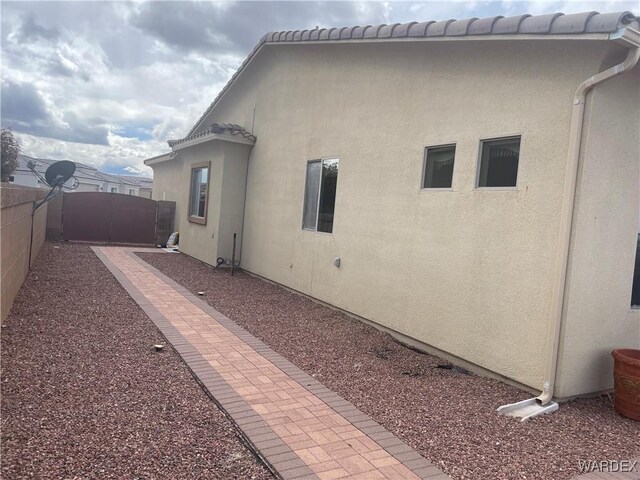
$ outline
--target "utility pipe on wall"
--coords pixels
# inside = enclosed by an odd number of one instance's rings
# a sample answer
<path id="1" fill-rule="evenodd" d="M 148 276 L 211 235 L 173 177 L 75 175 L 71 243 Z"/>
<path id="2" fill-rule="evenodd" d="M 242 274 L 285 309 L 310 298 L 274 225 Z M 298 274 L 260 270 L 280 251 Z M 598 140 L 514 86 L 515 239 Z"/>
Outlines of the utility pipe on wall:
<path id="1" fill-rule="evenodd" d="M 636 65 L 640 58 L 640 35 L 636 32 L 625 29 L 623 36 L 628 43 L 629 49 L 626 59 L 621 63 L 614 66 L 587 79 L 579 85 L 574 94 L 565 182 L 560 221 L 560 230 L 558 240 L 553 287 L 551 318 L 545 356 L 544 384 L 542 393 L 536 398 L 536 402 L 541 405 L 546 405 L 552 400 L 554 392 L 559 351 L 559 345 L 564 305 L 569 254 L 578 170 L 584 118 L 586 96 L 589 91 L 598 84 L 632 69 Z"/>

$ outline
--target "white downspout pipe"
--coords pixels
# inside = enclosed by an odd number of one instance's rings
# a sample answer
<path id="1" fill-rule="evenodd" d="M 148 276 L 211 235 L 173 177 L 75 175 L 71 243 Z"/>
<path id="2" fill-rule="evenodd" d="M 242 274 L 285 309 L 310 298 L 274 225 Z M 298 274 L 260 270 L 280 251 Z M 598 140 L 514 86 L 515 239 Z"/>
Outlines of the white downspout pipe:
<path id="1" fill-rule="evenodd" d="M 588 92 L 595 86 L 632 69 L 640 59 L 640 44 L 636 39 L 631 44 L 627 57 L 623 62 L 593 76 L 587 79 L 578 86 L 574 95 L 564 189 L 560 221 L 560 230 L 558 240 L 553 287 L 551 318 L 545 356 L 545 364 L 543 390 L 541 395 L 535 398 L 537 403 L 544 406 L 552 400 L 554 392 L 559 351 L 559 343 L 560 337 L 566 286 L 566 281 L 573 217 L 580 151 L 582 136 L 586 97 Z M 638 37 L 637 32 L 631 31 L 631 37 Z"/>

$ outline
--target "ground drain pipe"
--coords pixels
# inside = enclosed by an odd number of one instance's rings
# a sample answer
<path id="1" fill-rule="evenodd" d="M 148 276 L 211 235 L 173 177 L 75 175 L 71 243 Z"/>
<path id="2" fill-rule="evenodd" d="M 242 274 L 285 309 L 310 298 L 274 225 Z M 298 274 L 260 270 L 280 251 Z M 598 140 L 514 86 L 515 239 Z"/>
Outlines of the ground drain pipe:
<path id="1" fill-rule="evenodd" d="M 552 313 L 545 355 L 545 365 L 543 391 L 538 397 L 499 407 L 496 411 L 503 415 L 521 417 L 523 421 L 541 414 L 550 413 L 558 409 L 558 404 L 552 401 L 555 385 L 566 283 L 576 187 L 583 127 L 586 97 L 589 91 L 598 84 L 632 69 L 640 59 L 640 34 L 625 28 L 619 39 L 630 49 L 625 61 L 591 77 L 580 84 L 574 94 L 563 200 L 560 221 L 560 228 L 556 258 L 552 304 Z"/>

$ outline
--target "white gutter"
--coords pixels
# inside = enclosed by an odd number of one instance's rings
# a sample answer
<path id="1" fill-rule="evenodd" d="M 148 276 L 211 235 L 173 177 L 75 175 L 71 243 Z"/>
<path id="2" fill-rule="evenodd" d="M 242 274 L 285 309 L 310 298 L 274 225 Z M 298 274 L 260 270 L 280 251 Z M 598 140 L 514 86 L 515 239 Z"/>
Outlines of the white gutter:
<path id="1" fill-rule="evenodd" d="M 522 417 L 525 420 L 534 416 L 556 410 L 558 406 L 552 400 L 554 392 L 559 351 L 559 345 L 564 305 L 570 245 L 580 152 L 582 137 L 586 97 L 589 91 L 597 85 L 632 69 L 640 59 L 640 33 L 628 28 L 611 35 L 611 39 L 629 48 L 626 60 L 583 81 L 577 88 L 574 95 L 564 189 L 554 276 L 551 319 L 545 354 L 545 363 L 543 391 L 538 397 L 498 408 L 498 413 Z M 520 415 L 523 411 L 527 415 Z M 540 408 L 535 408 L 536 403 Z"/>
<path id="2" fill-rule="evenodd" d="M 589 91 L 597 85 L 632 69 L 640 59 L 640 43 L 636 43 L 634 47 L 630 48 L 625 61 L 587 79 L 578 86 L 574 95 L 564 192 L 560 223 L 560 231 L 556 259 L 552 305 L 552 315 L 545 355 L 546 362 L 542 394 L 536 398 L 538 404 L 545 405 L 551 401 L 554 392 L 559 348 L 559 344 L 566 286 L 566 281 L 575 198 L 586 97 Z M 630 31 L 637 37 L 639 32 Z"/>

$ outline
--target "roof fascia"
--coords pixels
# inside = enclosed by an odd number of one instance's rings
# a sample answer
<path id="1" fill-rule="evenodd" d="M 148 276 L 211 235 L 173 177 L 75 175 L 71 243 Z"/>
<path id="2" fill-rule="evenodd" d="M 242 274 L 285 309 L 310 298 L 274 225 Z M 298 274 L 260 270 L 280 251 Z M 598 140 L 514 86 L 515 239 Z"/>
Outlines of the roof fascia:
<path id="1" fill-rule="evenodd" d="M 222 133 L 223 134 L 217 134 L 213 133 L 213 134 L 201 136 L 181 143 L 172 147 L 174 152 L 200 144 L 213 141 L 221 141 L 246 145 L 253 146 L 255 142 L 240 135 L 234 135 Z"/>
<path id="2" fill-rule="evenodd" d="M 172 158 L 169 153 L 166 153 L 161 155 L 144 160 L 143 163 L 148 166 L 157 164 L 165 162 L 171 160 Z"/>

